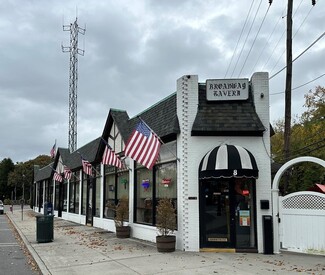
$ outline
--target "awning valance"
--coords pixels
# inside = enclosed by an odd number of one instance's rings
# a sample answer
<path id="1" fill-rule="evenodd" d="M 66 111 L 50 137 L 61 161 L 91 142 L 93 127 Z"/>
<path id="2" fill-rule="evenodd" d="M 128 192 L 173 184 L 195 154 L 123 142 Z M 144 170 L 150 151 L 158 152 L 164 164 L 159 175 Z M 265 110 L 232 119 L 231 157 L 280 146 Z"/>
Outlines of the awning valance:
<path id="1" fill-rule="evenodd" d="M 199 179 L 220 178 L 243 178 L 241 177 L 250 178 L 258 178 L 258 168 L 254 157 L 251 152 L 241 146 L 224 144 L 213 149 L 206 154 L 201 161 L 199 167 Z"/>

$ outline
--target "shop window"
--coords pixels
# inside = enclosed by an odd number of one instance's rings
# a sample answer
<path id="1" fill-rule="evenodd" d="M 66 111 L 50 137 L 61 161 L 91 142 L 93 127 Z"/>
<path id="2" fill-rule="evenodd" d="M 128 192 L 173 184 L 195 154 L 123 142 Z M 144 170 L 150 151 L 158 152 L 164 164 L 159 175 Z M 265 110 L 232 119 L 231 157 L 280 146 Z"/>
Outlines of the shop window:
<path id="1" fill-rule="evenodd" d="M 153 224 L 153 176 L 152 171 L 145 168 L 140 168 L 142 169 L 137 169 L 136 178 L 136 187 L 137 193 L 136 191 L 137 196 L 136 205 L 136 223 Z"/>
<path id="2" fill-rule="evenodd" d="M 57 210 L 58 210 L 59 206 L 59 187 L 60 183 L 56 181 L 55 182 L 55 194 L 54 209 Z"/>
<path id="3" fill-rule="evenodd" d="M 105 164 L 104 169 L 105 173 L 104 184 L 104 218 L 114 219 L 115 215 L 115 206 L 118 202 L 119 199 L 123 196 L 129 199 L 129 170 L 125 168 L 123 169 L 118 169 L 112 166 L 106 166 Z M 126 167 L 128 167 L 130 163 L 126 163 Z"/>
<path id="4" fill-rule="evenodd" d="M 135 216 L 135 222 L 143 224 L 155 225 L 156 207 L 158 200 L 162 198 L 171 198 L 176 209 L 177 207 L 177 172 L 176 149 L 176 141 L 161 146 L 159 162 L 154 166 L 151 171 L 137 163 L 135 183 L 135 192 L 136 196 L 135 199 L 136 203 Z"/>
<path id="5" fill-rule="evenodd" d="M 45 188 L 45 200 L 46 202 L 50 202 L 53 203 L 53 180 L 49 180 L 51 181 L 46 181 L 45 186 L 46 190 Z"/>
<path id="6" fill-rule="evenodd" d="M 104 191 L 105 189 L 104 198 L 104 218 L 109 218 L 113 219 L 115 214 L 114 210 L 115 204 L 115 196 L 116 186 L 115 175 L 115 171 L 114 167 L 110 166 L 105 166 Z"/>
<path id="7" fill-rule="evenodd" d="M 76 181 L 75 184 L 75 203 L 74 212 L 75 214 L 79 214 L 79 205 L 80 197 L 79 193 L 80 185 L 80 181 Z"/>
<path id="8" fill-rule="evenodd" d="M 95 188 L 96 193 L 95 200 L 95 215 L 96 217 L 100 217 L 100 195 L 102 191 L 101 188 L 101 176 L 100 174 L 96 172 L 95 185 L 96 185 Z M 96 167 L 96 171 L 100 171 L 100 165 L 97 165 Z"/>
<path id="9" fill-rule="evenodd" d="M 75 183 L 74 181 L 70 181 L 69 188 L 69 211 L 70 213 L 74 213 L 75 197 Z"/>
<path id="10" fill-rule="evenodd" d="M 69 188 L 69 212 L 78 214 L 79 212 L 79 202 L 80 198 L 79 194 L 80 182 L 78 175 L 80 173 L 74 172 L 72 178 L 74 180 L 70 181 Z"/>
<path id="11" fill-rule="evenodd" d="M 87 207 L 86 209 L 87 205 L 87 190 L 88 178 L 84 175 L 86 174 L 83 174 L 82 189 L 82 209 L 81 213 L 82 215 L 86 215 Z"/>
<path id="12" fill-rule="evenodd" d="M 157 203 L 162 198 L 167 198 L 171 199 L 172 202 L 176 210 L 177 208 L 177 166 L 176 162 L 172 162 L 163 164 L 156 166 L 156 197 Z"/>
<path id="13" fill-rule="evenodd" d="M 67 189 L 68 185 L 66 179 L 63 184 L 63 211 L 67 211 Z"/>
<path id="14" fill-rule="evenodd" d="M 38 207 L 41 208 L 43 207 L 43 188 L 44 182 L 39 182 L 38 185 Z"/>
<path id="15" fill-rule="evenodd" d="M 256 247 L 255 240 L 255 204 L 254 199 L 255 187 L 254 180 L 246 179 L 236 179 L 234 184 L 235 200 L 235 207 L 236 225 L 236 247 L 240 248 Z"/>

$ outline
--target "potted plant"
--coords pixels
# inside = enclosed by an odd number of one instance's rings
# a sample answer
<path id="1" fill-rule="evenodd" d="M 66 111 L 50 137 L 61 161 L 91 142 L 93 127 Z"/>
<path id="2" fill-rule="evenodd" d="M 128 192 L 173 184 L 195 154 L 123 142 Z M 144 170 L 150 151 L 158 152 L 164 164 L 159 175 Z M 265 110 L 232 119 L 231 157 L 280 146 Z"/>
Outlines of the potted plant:
<path id="1" fill-rule="evenodd" d="M 124 225 L 124 221 L 128 219 L 129 215 L 129 205 L 128 199 L 126 196 L 122 196 L 119 201 L 117 205 L 115 210 L 116 214 L 115 218 L 116 234 L 117 238 L 129 238 L 130 236 L 130 226 L 126 225 Z"/>
<path id="2" fill-rule="evenodd" d="M 156 224 L 159 236 L 156 236 L 156 240 L 157 248 L 158 252 L 171 252 L 175 251 L 176 237 L 173 233 L 176 227 L 176 212 L 171 200 L 171 199 L 167 198 L 163 198 L 158 201 L 156 220 Z"/>

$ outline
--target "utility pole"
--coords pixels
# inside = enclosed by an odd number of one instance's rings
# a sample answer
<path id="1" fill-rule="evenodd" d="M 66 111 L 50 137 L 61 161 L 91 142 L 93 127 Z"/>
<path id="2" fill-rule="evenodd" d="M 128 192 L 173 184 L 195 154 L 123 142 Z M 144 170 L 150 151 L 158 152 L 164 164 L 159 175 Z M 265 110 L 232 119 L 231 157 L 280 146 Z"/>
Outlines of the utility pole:
<path id="1" fill-rule="evenodd" d="M 293 23 L 292 18 L 293 0 L 288 0 L 287 11 L 287 25 L 286 48 L 286 74 L 285 97 L 285 114 L 284 137 L 284 154 L 285 162 L 289 161 L 290 157 L 290 150 L 291 128 L 291 109 L 292 87 L 292 27 Z M 284 186 L 284 193 L 286 193 L 287 188 L 289 184 L 289 174 L 286 174 L 286 178 Z M 313 7 L 316 3 L 316 0 L 312 0 Z"/>
<path id="2" fill-rule="evenodd" d="M 287 27 L 286 50 L 286 74 L 285 97 L 285 115 L 284 138 L 284 151 L 285 161 L 287 162 L 290 157 L 290 148 L 291 126 L 291 99 L 292 77 L 292 18 L 293 0 L 288 0 L 287 13 Z"/>
<path id="3" fill-rule="evenodd" d="M 84 56 L 84 50 L 78 49 L 78 34 L 80 33 L 84 35 L 87 30 L 79 27 L 77 21 L 77 17 L 75 22 L 68 25 L 63 25 L 63 31 L 70 31 L 70 46 L 68 47 L 61 46 L 63 52 L 70 52 L 70 61 L 69 84 L 69 123 L 68 146 L 70 152 L 74 152 L 77 148 L 77 92 L 78 70 L 78 54 Z"/>

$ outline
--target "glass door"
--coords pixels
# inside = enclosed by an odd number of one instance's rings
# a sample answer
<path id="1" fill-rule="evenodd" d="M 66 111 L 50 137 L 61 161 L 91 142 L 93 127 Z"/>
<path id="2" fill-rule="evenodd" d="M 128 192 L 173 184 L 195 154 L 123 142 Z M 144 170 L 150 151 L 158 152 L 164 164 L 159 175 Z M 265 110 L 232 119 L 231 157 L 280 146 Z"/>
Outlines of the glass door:
<path id="1" fill-rule="evenodd" d="M 235 248 L 235 205 L 231 199 L 233 190 L 230 186 L 230 181 L 210 180 L 212 181 L 202 181 L 200 184 L 200 224 L 201 234 L 200 247 L 220 247 Z"/>

